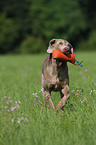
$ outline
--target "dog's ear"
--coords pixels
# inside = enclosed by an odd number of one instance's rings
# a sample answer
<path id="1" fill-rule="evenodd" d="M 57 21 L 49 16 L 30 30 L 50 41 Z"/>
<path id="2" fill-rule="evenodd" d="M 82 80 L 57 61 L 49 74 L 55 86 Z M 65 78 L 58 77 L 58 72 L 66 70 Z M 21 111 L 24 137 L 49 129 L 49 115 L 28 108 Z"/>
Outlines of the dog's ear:
<path id="1" fill-rule="evenodd" d="M 50 40 L 48 49 L 47 50 L 48 53 L 52 53 L 55 48 L 55 45 L 56 39 L 51 39 L 53 40 Z"/>
<path id="2" fill-rule="evenodd" d="M 71 53 L 72 55 L 73 53 L 73 49 L 72 45 L 68 42 L 68 46 L 70 47 Z"/>
<path id="3" fill-rule="evenodd" d="M 73 47 L 71 47 L 71 52 L 73 55 Z"/>

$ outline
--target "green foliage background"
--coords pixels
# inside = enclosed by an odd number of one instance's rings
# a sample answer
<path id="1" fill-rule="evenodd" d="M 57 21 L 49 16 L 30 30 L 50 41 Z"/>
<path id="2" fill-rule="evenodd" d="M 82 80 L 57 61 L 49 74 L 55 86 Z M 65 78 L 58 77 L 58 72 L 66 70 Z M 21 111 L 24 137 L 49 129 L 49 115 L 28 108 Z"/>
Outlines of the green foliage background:
<path id="1" fill-rule="evenodd" d="M 86 0 L 88 1 L 80 0 L 67 0 L 69 1 L 63 0 L 51 0 L 47 1 L 43 0 L 15 0 L 17 1 L 9 0 L 2 0 L 4 1 L 0 1 L 0 52 L 1 54 L 12 53 L 38 53 L 46 51 L 46 47 L 48 46 L 48 42 L 53 38 L 61 38 L 66 39 L 72 44 L 75 49 L 79 48 L 79 50 L 90 50 L 90 48 L 94 50 L 96 45 L 95 46 L 96 40 L 95 42 L 96 34 L 96 14 L 95 1 L 93 0 Z"/>

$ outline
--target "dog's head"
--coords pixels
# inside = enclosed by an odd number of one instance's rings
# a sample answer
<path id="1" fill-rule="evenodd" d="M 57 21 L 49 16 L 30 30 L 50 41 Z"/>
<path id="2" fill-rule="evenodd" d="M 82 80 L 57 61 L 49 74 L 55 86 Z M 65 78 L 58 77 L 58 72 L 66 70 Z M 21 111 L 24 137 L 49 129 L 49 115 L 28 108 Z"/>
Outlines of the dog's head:
<path id="1" fill-rule="evenodd" d="M 65 54 L 73 54 L 73 48 L 71 44 L 67 41 L 62 39 L 53 39 L 49 42 L 49 46 L 47 50 L 48 53 L 52 53 L 54 49 L 56 49 L 60 50 Z"/>

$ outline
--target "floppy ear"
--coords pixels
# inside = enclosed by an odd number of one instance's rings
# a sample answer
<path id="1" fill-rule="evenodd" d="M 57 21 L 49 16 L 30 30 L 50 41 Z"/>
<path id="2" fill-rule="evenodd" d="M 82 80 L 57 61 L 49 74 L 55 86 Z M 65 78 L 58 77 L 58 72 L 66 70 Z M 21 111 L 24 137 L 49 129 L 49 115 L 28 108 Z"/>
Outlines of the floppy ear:
<path id="1" fill-rule="evenodd" d="M 69 43 L 70 48 L 71 50 L 71 54 L 73 54 L 73 48 L 71 44 Z"/>
<path id="2" fill-rule="evenodd" d="M 48 49 L 47 50 L 48 53 L 52 53 L 55 48 L 54 48 L 56 40 L 57 39 L 54 39 L 50 40 Z"/>
<path id="3" fill-rule="evenodd" d="M 73 55 L 73 47 L 71 47 L 71 52 Z"/>

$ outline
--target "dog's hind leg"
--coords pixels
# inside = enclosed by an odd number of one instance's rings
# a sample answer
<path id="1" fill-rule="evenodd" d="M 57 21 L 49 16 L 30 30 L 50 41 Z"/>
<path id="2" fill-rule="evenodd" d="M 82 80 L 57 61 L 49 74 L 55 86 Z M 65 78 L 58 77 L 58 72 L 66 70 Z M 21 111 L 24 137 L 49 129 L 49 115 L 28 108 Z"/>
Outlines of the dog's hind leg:
<path id="1" fill-rule="evenodd" d="M 48 91 L 44 91 L 43 96 L 43 100 L 45 107 L 49 107 L 49 104 L 52 110 L 55 110 L 55 107 L 52 101 L 50 93 Z"/>
<path id="2" fill-rule="evenodd" d="M 64 106 L 66 102 L 69 97 L 69 86 L 67 84 L 64 88 L 64 89 L 61 90 L 61 99 L 57 106 L 56 107 L 56 111 L 59 111 L 62 107 L 63 109 L 63 105 Z"/>

